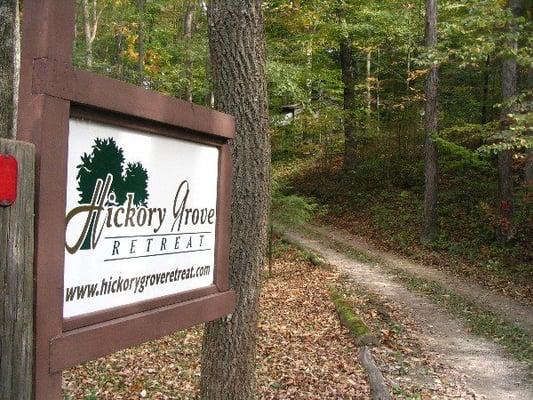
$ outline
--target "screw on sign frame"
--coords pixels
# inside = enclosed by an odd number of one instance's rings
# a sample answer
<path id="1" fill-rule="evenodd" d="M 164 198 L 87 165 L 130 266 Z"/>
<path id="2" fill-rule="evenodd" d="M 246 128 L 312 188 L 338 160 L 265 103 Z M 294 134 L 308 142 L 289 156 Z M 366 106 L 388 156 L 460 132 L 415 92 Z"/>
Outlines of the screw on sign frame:
<path id="1" fill-rule="evenodd" d="M 12 205 L 15 201 L 17 196 L 17 183 L 18 165 L 17 161 L 13 156 L 0 154 L 0 206 L 5 207 Z"/>
<path id="2" fill-rule="evenodd" d="M 229 286 L 229 254 L 231 183 L 231 160 L 228 141 L 234 137 L 235 123 L 231 116 L 72 67 L 72 60 L 75 20 L 75 0 L 25 0 L 24 14 L 18 132 L 18 139 L 35 143 L 37 154 L 35 279 L 35 340 L 34 391 L 36 400 L 61 400 L 61 370 L 124 348 L 229 314 L 235 307 L 235 294 Z M 71 116 L 215 147 L 219 153 L 214 258 L 214 283 L 210 286 L 71 319 L 63 319 L 65 239 L 65 222 L 69 121 Z"/>

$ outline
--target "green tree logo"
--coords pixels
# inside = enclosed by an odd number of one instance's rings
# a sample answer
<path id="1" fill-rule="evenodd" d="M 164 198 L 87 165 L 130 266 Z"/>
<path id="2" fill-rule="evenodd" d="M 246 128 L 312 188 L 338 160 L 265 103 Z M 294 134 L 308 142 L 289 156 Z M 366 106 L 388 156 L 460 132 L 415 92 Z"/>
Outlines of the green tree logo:
<path id="1" fill-rule="evenodd" d="M 124 169 L 125 159 L 123 149 L 118 146 L 113 138 L 97 138 L 93 144 L 91 154 L 84 153 L 81 159 L 82 163 L 77 166 L 78 171 L 77 178 L 78 185 L 77 189 L 80 195 L 79 204 L 90 204 L 96 183 L 98 179 L 105 181 L 107 175 L 111 174 L 113 178 L 111 189 L 115 199 L 115 203 L 107 205 L 123 205 L 127 199 L 127 193 L 134 193 L 134 206 L 146 206 L 149 195 L 147 191 L 148 177 L 147 171 L 140 162 L 128 163 Z M 94 217 L 93 215 L 90 226 L 81 249 L 84 250 L 91 248 L 90 240 L 94 225 Z"/>

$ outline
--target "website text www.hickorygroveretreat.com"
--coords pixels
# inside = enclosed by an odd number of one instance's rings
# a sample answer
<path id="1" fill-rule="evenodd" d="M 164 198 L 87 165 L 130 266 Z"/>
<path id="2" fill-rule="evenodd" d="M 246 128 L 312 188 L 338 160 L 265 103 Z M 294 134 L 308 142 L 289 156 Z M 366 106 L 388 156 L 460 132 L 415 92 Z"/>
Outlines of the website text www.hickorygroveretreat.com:
<path id="1" fill-rule="evenodd" d="M 183 268 L 177 268 L 172 271 L 148 274 L 129 278 L 124 278 L 120 276 L 116 278 L 111 277 L 104 279 L 100 282 L 81 285 L 66 288 L 65 293 L 65 301 L 67 302 L 100 296 L 125 292 L 129 291 L 135 294 L 141 293 L 148 287 L 162 285 L 203 277 L 209 275 L 211 271 L 211 265 Z"/>

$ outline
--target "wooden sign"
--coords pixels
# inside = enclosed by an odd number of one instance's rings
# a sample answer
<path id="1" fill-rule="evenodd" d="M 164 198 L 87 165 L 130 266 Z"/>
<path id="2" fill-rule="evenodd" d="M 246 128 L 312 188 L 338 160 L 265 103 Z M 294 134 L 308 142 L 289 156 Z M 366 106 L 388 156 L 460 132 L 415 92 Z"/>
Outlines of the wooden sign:
<path id="1" fill-rule="evenodd" d="M 229 314 L 235 307 L 235 295 L 229 286 L 228 267 L 231 182 L 231 163 L 228 142 L 234 135 L 234 121 L 231 116 L 72 67 L 75 16 L 74 1 L 28 0 L 24 2 L 24 19 L 18 138 L 35 144 L 37 153 L 36 259 L 35 399 L 61 399 L 61 370 L 115 351 Z"/>

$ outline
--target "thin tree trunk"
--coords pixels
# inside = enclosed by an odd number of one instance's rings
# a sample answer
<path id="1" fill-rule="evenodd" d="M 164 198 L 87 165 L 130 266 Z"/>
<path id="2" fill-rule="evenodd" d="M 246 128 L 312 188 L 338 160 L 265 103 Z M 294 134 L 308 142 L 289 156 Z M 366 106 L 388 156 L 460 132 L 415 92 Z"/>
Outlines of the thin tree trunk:
<path id="1" fill-rule="evenodd" d="M 217 399 L 238 400 L 251 400 L 256 398 L 256 381 L 255 377 L 257 324 L 258 320 L 258 299 L 260 288 L 260 271 L 266 261 L 268 216 L 270 192 L 270 145 L 268 133 L 268 105 L 266 89 L 264 27 L 261 0 L 210 0 L 208 11 L 209 43 L 212 60 L 216 108 L 235 116 L 237 136 L 232 144 L 233 169 L 232 228 L 230 255 L 230 282 L 237 295 L 237 308 L 231 316 L 206 324 L 202 354 L 201 398 L 205 400 Z"/>
<path id="2" fill-rule="evenodd" d="M 488 95 L 489 91 L 490 73 L 490 55 L 488 55 L 485 64 L 483 72 L 483 90 L 482 97 L 481 120 L 481 124 L 486 124 L 488 120 Z"/>
<path id="3" fill-rule="evenodd" d="M 371 92 L 371 51 L 368 51 L 366 57 L 366 75 L 367 91 L 366 96 L 367 94 L 367 106 L 368 114 L 370 114 L 371 110 L 372 101 Z"/>
<path id="4" fill-rule="evenodd" d="M 85 54 L 86 64 L 88 68 L 91 68 L 93 63 L 93 54 L 92 43 L 93 43 L 91 39 L 92 33 L 91 23 L 90 12 L 89 0 L 82 0 L 83 25 L 84 30 L 85 48 Z"/>
<path id="5" fill-rule="evenodd" d="M 120 13 L 118 17 L 119 23 L 117 27 L 116 46 L 117 51 L 116 60 L 117 73 L 120 80 L 124 80 L 125 71 L 124 58 L 123 52 L 125 46 L 126 38 L 124 34 L 125 14 L 124 8 L 119 8 Z"/>
<path id="6" fill-rule="evenodd" d="M 407 55 L 407 62 L 406 79 L 406 83 L 407 95 L 409 95 L 410 91 L 410 86 L 411 66 L 411 48 L 409 47 Z"/>
<path id="7" fill-rule="evenodd" d="M 18 0 L 3 0 L 0 4 L 0 138 L 15 138 L 16 134 L 16 125 L 18 94 L 18 87 L 20 72 L 20 42 L 19 9 Z"/>
<path id="8" fill-rule="evenodd" d="M 144 31 L 144 8 L 145 0 L 137 0 L 137 5 L 139 13 L 139 19 L 138 42 L 138 84 L 143 86 L 144 82 L 144 65 L 145 57 L 144 36 L 145 32 Z"/>
<path id="9" fill-rule="evenodd" d="M 511 150 L 503 150 L 498 155 L 499 186 L 500 208 L 500 238 L 505 242 L 510 241 L 514 235 L 514 227 L 512 226 L 513 208 L 512 164 L 513 154 Z M 506 135 L 510 125 L 508 114 L 512 113 L 514 106 L 513 102 L 517 94 L 517 65 L 516 60 L 513 56 L 509 56 L 504 59 L 502 66 L 502 91 L 503 105 L 500 116 L 500 129 L 504 135 Z M 513 18 L 517 18 L 521 15 L 522 9 L 521 0 L 509 0 L 507 5 L 513 14 Z M 518 47 L 518 43 L 517 39 L 513 37 L 508 40 L 507 45 L 508 51 L 516 54 Z M 517 28 L 516 21 L 512 20 L 507 27 L 510 32 L 515 32 Z"/>
<path id="10" fill-rule="evenodd" d="M 357 125 L 355 113 L 356 109 L 355 86 L 356 82 L 356 78 L 354 54 L 352 43 L 349 39 L 343 39 L 340 44 L 340 62 L 341 66 L 344 96 L 344 101 L 343 105 L 344 111 L 344 119 L 343 117 L 345 142 L 344 149 L 344 168 L 347 172 L 351 170 L 356 166 L 357 148 Z"/>
<path id="11" fill-rule="evenodd" d="M 437 153 L 434 138 L 438 131 L 437 120 L 438 66 L 433 61 L 430 66 L 425 86 L 425 143 L 424 147 L 425 157 L 425 185 L 423 225 L 421 235 L 421 242 L 427 243 L 435 240 L 438 232 L 437 221 L 437 188 L 438 182 Z M 426 47 L 428 51 L 436 48 L 437 42 L 437 0 L 426 0 L 426 22 L 425 37 Z"/>
<path id="12" fill-rule="evenodd" d="M 380 89 L 380 75 L 379 77 L 380 69 L 380 62 L 381 62 L 380 58 L 381 52 L 380 54 L 380 49 L 378 46 L 376 54 L 376 67 L 375 71 L 376 79 L 376 116 L 377 122 L 376 129 L 379 134 L 380 130 L 380 116 L 381 118 L 380 111 L 381 104 Z"/>
<path id="13" fill-rule="evenodd" d="M 93 44 L 96 37 L 98 26 L 98 22 L 100 15 L 97 9 L 97 0 L 92 0 L 92 4 L 90 5 L 88 0 L 82 0 L 83 29 L 86 53 L 85 54 L 86 65 L 89 69 L 92 68 L 93 64 L 94 57 L 93 52 Z"/>
<path id="14" fill-rule="evenodd" d="M 117 74 L 120 80 L 123 78 L 123 64 L 122 60 L 123 42 L 123 36 L 122 32 L 119 32 L 115 37 L 116 48 L 116 52 L 115 63 L 117 70 Z"/>
<path id="15" fill-rule="evenodd" d="M 184 17 L 184 34 L 186 50 L 185 72 L 186 78 L 185 98 L 190 102 L 193 100 L 192 95 L 193 75 L 192 44 L 194 14 L 195 12 L 196 6 L 194 1 L 189 1 L 186 6 L 186 9 Z"/>
<path id="16" fill-rule="evenodd" d="M 527 189 L 530 194 L 533 189 L 533 148 L 528 148 L 530 149 L 526 149 L 526 160 L 524 168 L 524 175 L 525 185 Z M 533 90 L 533 67 L 528 67 L 527 90 Z M 529 135 L 533 134 L 530 130 Z"/>
<path id="17" fill-rule="evenodd" d="M 205 96 L 205 106 L 212 108 L 214 108 L 215 102 L 213 88 L 213 75 L 211 63 L 209 57 L 207 57 L 205 63 L 206 73 L 206 77 L 208 90 Z"/>

